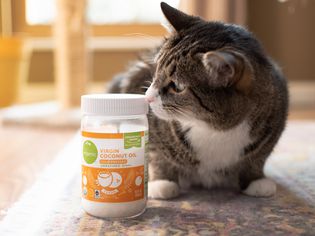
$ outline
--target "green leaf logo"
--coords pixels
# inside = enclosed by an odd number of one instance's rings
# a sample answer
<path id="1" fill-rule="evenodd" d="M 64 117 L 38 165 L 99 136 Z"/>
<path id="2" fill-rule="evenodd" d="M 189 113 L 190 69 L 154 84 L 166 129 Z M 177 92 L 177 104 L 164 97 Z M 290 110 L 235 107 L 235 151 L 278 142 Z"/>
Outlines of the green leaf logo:
<path id="1" fill-rule="evenodd" d="M 96 146 L 92 141 L 88 140 L 83 143 L 83 155 L 84 159 L 87 164 L 91 164 L 94 163 L 97 158 L 98 154 L 98 151 Z"/>

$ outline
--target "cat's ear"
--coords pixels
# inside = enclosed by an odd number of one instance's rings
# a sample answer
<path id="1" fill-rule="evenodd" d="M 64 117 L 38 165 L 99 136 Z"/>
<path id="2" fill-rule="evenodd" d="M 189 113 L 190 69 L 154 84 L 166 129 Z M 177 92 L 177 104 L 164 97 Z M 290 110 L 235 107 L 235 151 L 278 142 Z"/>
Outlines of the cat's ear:
<path id="1" fill-rule="evenodd" d="M 245 56 L 240 53 L 230 48 L 207 52 L 203 54 L 201 59 L 204 66 L 209 77 L 209 82 L 211 86 L 216 87 L 227 87 L 234 86 L 240 91 L 247 93 L 249 92 L 252 79 L 252 69 L 250 63 L 246 60 Z"/>
<path id="2" fill-rule="evenodd" d="M 161 2 L 161 9 L 167 21 L 167 23 L 162 25 L 166 27 L 168 31 L 172 32 L 177 31 L 175 32 L 179 32 L 181 29 L 186 28 L 190 25 L 195 18 L 195 17 L 190 16 L 174 8 L 163 2 Z"/>

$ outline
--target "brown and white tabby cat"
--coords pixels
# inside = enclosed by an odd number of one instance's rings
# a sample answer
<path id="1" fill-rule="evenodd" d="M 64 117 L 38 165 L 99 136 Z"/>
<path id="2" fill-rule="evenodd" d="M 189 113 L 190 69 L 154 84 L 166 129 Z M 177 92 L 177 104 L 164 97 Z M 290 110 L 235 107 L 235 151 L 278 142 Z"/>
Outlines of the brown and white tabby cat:
<path id="1" fill-rule="evenodd" d="M 239 26 L 217 22 L 208 22 L 196 17 L 190 16 L 161 2 L 162 10 L 171 27 L 172 35 L 166 39 L 162 45 L 136 64 L 126 73 L 117 77 L 112 83 L 108 92 L 125 93 L 144 93 L 143 88 L 149 80 L 151 85 L 146 92 L 147 100 L 150 104 L 149 123 L 149 197 L 167 199 L 178 196 L 181 189 L 196 185 L 208 188 L 215 187 L 234 187 L 248 195 L 260 197 L 272 196 L 276 191 L 276 184 L 264 176 L 263 171 L 264 164 L 278 140 L 285 126 L 287 116 L 288 98 L 286 82 L 278 68 L 264 52 L 260 44 L 251 33 Z"/>

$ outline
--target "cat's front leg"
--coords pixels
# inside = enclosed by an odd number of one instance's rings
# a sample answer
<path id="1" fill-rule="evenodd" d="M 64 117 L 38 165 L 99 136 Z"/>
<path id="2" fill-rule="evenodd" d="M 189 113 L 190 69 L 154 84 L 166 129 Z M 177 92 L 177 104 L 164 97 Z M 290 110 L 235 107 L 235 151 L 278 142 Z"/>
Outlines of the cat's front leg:
<path id="1" fill-rule="evenodd" d="M 149 174 L 148 193 L 148 197 L 156 199 L 169 199 L 177 197 L 180 193 L 180 189 L 178 184 L 176 180 L 177 176 L 176 171 L 172 171 L 171 167 L 165 167 L 165 163 L 160 163 L 154 162 L 149 164 Z"/>

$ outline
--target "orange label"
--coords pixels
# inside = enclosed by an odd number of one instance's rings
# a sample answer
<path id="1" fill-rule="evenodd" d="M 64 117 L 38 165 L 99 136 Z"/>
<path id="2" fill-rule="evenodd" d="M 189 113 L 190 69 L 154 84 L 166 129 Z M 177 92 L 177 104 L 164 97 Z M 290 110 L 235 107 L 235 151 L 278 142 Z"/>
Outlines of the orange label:
<path id="1" fill-rule="evenodd" d="M 139 200 L 144 198 L 144 166 L 140 166 L 127 168 L 98 168 L 82 165 L 82 194 L 85 199 L 98 202 L 127 202 L 132 201 Z"/>

